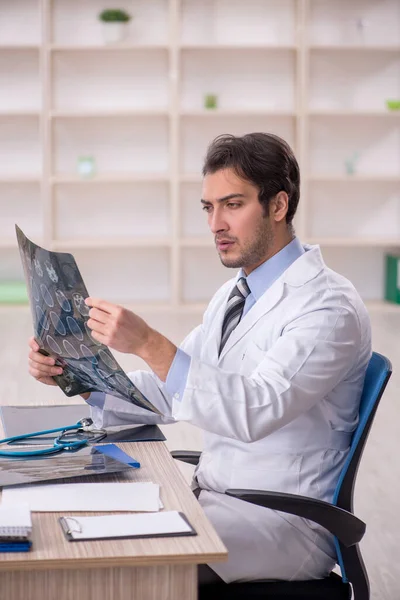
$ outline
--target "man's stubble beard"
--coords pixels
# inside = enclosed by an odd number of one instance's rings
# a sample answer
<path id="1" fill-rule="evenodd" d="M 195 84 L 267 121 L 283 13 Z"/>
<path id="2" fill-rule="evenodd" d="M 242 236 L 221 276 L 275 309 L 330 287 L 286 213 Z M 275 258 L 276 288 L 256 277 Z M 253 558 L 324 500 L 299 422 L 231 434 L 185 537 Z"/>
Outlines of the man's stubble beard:
<path id="1" fill-rule="evenodd" d="M 234 258 L 224 257 L 221 253 L 219 256 L 222 264 L 228 268 L 244 268 L 258 264 L 260 264 L 265 261 L 269 249 L 274 245 L 274 234 L 270 226 L 268 218 L 264 216 L 264 219 L 260 221 L 252 239 L 242 248 L 239 256 Z"/>

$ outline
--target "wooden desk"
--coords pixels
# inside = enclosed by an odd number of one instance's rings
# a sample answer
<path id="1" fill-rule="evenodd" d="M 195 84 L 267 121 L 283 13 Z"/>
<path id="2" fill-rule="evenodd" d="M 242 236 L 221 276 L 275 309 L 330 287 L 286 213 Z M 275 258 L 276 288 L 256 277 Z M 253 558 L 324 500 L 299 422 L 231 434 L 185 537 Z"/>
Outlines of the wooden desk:
<path id="1" fill-rule="evenodd" d="M 33 550 L 28 553 L 0 553 L 0 582 L 1 598 L 11 600 L 195 600 L 197 596 L 197 564 L 225 560 L 227 556 L 226 550 L 192 493 L 163 442 L 120 444 L 124 451 L 139 460 L 142 468 L 106 477 L 108 481 L 152 481 L 161 485 L 161 498 L 166 510 L 180 510 L 186 515 L 199 535 L 190 537 L 134 539 L 85 542 L 67 542 L 58 522 L 59 513 L 33 513 Z M 79 481 L 101 481 L 93 476 Z"/>

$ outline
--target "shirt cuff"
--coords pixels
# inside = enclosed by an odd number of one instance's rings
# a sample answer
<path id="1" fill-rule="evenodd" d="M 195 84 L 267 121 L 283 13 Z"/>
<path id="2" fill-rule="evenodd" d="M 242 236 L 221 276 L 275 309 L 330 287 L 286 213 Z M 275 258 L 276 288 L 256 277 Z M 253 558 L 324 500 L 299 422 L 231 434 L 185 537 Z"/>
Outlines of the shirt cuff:
<path id="1" fill-rule="evenodd" d="M 92 392 L 86 401 L 90 406 L 96 407 L 102 410 L 103 410 L 105 402 L 106 394 L 103 392 Z"/>
<path id="2" fill-rule="evenodd" d="M 191 357 L 180 349 L 178 349 L 169 370 L 165 384 L 166 390 L 173 399 L 179 401 L 181 400 L 185 389 L 191 361 Z"/>

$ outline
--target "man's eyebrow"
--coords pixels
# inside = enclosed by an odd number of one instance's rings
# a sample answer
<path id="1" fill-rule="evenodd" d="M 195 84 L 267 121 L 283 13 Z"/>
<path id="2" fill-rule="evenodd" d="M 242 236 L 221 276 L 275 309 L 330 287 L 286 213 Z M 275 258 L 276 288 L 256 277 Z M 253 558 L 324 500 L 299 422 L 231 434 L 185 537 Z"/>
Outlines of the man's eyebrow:
<path id="1" fill-rule="evenodd" d="M 235 198 L 243 198 L 245 197 L 244 194 L 234 193 L 217 199 L 217 203 L 219 203 Z M 206 205 L 212 204 L 211 202 L 203 199 L 200 200 L 202 204 L 208 204 Z"/>

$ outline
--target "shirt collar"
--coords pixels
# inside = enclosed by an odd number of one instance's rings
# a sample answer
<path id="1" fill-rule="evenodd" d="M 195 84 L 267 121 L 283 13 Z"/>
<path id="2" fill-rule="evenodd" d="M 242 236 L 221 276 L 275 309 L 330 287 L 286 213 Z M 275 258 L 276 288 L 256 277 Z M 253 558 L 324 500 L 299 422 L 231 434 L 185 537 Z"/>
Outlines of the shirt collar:
<path id="1" fill-rule="evenodd" d="M 296 236 L 294 239 L 276 254 L 264 262 L 247 276 L 246 281 L 254 298 L 257 301 L 283 272 L 296 260 L 305 252 L 303 247 Z M 241 268 L 239 277 L 246 277 L 244 272 Z"/>

